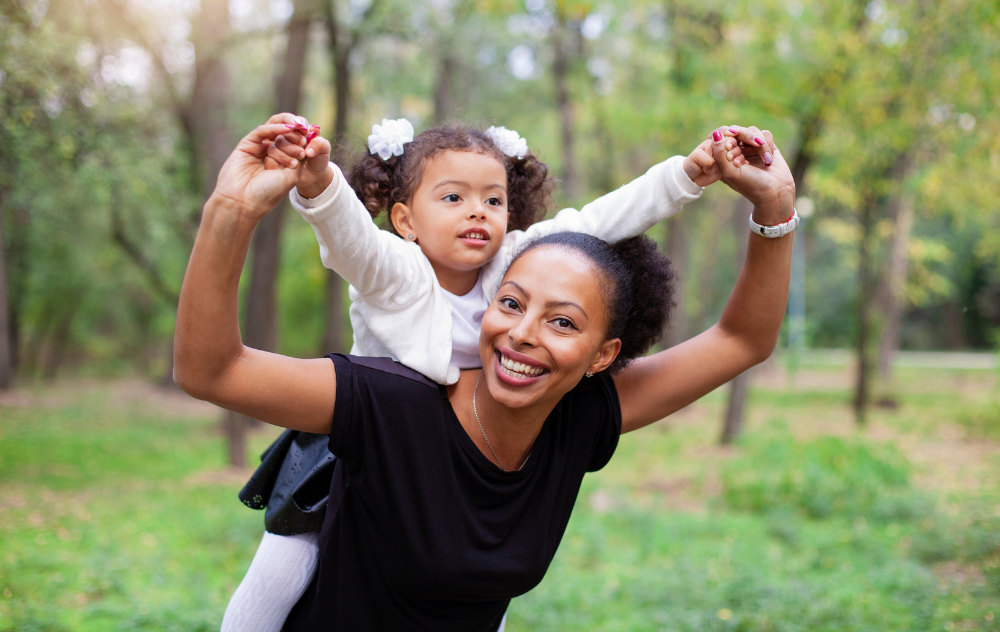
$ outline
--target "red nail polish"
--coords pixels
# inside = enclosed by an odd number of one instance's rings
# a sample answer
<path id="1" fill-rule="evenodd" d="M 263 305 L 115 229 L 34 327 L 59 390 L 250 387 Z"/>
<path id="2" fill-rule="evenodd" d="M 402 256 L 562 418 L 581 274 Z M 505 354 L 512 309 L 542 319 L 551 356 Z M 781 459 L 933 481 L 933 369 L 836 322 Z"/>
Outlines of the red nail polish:
<path id="1" fill-rule="evenodd" d="M 714 130 L 712 135 L 715 142 L 718 142 L 722 140 L 722 135 L 718 130 Z"/>
<path id="2" fill-rule="evenodd" d="M 733 127 L 730 127 L 729 130 L 730 133 L 734 134 L 738 134 L 739 132 L 739 130 Z"/>
<path id="3" fill-rule="evenodd" d="M 763 146 L 764 145 L 764 141 L 760 138 L 755 136 L 754 139 L 754 140 L 759 146 Z"/>

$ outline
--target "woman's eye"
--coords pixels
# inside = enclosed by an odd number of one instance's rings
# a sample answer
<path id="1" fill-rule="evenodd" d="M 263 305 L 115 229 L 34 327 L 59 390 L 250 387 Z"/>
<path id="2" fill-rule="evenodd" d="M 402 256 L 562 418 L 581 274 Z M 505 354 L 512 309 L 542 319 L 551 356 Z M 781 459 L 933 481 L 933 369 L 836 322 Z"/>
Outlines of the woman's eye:
<path id="1" fill-rule="evenodd" d="M 559 328 L 576 330 L 577 328 L 574 323 L 570 320 L 565 318 L 558 318 L 553 321 Z"/>
<path id="2" fill-rule="evenodd" d="M 511 297 L 504 297 L 498 300 L 500 304 L 508 309 L 516 311 L 519 310 L 519 305 L 515 299 Z"/>
<path id="3" fill-rule="evenodd" d="M 456 194 L 447 194 L 443 199 L 448 202 L 457 202 L 461 201 L 460 195 Z"/>

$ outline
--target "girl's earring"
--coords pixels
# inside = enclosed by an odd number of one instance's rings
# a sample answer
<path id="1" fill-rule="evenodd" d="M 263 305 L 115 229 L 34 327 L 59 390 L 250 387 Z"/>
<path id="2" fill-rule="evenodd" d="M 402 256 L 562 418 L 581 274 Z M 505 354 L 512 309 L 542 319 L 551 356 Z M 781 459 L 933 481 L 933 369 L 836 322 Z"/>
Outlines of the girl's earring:
<path id="1" fill-rule="evenodd" d="M 414 239 L 414 235 L 412 234 L 408 234 L 408 239 L 412 241 Z"/>
<path id="2" fill-rule="evenodd" d="M 589 378 L 594 376 L 593 372 L 588 371 L 588 372 L 585 373 L 585 376 Z"/>

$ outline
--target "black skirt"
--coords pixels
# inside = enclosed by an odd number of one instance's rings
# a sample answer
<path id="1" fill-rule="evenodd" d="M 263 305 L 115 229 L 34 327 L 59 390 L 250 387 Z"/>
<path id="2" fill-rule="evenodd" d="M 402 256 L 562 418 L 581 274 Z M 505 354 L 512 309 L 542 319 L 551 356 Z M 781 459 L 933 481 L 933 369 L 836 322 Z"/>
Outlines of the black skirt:
<path id="1" fill-rule="evenodd" d="M 331 483 L 338 460 L 328 449 L 329 436 L 290 430 L 285 430 L 261 456 L 261 463 L 239 494 L 240 501 L 254 509 L 265 509 L 265 529 L 273 534 L 285 536 L 320 531 L 330 499 Z"/>

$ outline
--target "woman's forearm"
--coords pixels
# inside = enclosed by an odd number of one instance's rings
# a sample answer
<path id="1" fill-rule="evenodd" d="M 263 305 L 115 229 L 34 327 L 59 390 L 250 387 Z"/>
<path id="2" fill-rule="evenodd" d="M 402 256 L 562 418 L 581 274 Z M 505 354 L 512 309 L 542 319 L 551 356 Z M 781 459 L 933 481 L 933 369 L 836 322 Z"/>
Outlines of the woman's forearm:
<path id="1" fill-rule="evenodd" d="M 239 204 L 225 197 L 213 196 L 205 205 L 200 226 L 181 290 L 175 334 L 175 381 L 186 391 L 196 397 L 211 400 L 213 387 L 232 365 L 237 362 L 244 350 L 240 334 L 238 318 L 238 296 L 239 280 L 257 220 L 241 209 Z"/>
<path id="2" fill-rule="evenodd" d="M 785 312 L 790 280 L 792 243 L 794 233 L 778 239 L 769 239 L 753 233 L 749 232 L 746 258 L 737 282 L 717 326 L 723 332 L 739 339 L 744 343 L 750 355 L 759 362 L 767 358 L 774 349 Z M 754 211 L 755 222 L 767 225 L 775 225 L 788 219 L 792 213 L 792 200 L 788 199 Z"/>

